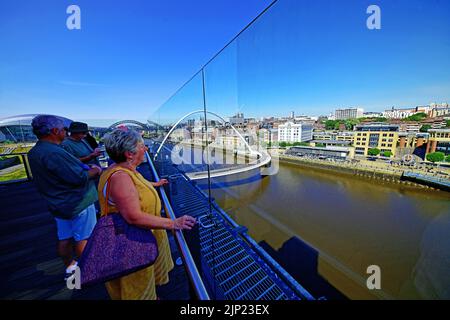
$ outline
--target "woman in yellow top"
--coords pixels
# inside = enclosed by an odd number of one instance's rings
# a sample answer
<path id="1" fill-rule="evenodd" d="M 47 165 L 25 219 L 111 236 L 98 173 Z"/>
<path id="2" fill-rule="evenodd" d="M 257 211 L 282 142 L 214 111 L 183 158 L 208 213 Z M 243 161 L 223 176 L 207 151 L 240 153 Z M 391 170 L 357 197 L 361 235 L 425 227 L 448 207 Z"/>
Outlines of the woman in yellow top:
<path id="1" fill-rule="evenodd" d="M 136 132 L 131 130 L 127 131 L 116 129 L 105 137 L 105 146 L 108 154 L 115 164 L 109 167 L 101 176 L 98 188 L 99 192 L 99 199 L 102 215 L 118 211 L 128 223 L 145 228 L 152 229 L 158 244 L 159 255 L 155 263 L 151 266 L 120 278 L 107 282 L 106 287 L 112 299 L 130 300 L 147 299 L 157 299 L 155 285 L 162 285 L 169 282 L 168 272 L 174 268 L 167 236 L 165 229 L 173 230 L 190 229 L 195 225 L 195 219 L 188 215 L 172 220 L 160 216 L 161 206 L 160 200 L 154 186 L 160 186 L 168 182 L 164 180 L 152 184 L 136 171 L 136 167 L 142 162 L 147 149 L 141 136 Z M 109 183 L 109 199 L 106 199 L 106 190 Z"/>

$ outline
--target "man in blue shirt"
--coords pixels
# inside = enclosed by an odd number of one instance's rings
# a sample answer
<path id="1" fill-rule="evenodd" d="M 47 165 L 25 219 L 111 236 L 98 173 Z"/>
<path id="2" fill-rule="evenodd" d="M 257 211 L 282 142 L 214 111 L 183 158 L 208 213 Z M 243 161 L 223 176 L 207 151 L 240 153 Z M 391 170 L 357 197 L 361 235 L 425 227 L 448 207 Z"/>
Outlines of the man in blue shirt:
<path id="1" fill-rule="evenodd" d="M 67 151 L 84 163 L 89 164 L 93 164 L 100 165 L 98 158 L 101 154 L 100 149 L 96 148 L 94 151 L 91 147 L 84 139 L 86 138 L 88 131 L 88 124 L 81 122 L 72 122 L 69 128 L 70 136 L 65 138 L 61 145 Z"/>
<path id="2" fill-rule="evenodd" d="M 67 267 L 66 272 L 70 273 L 76 263 L 72 256 L 73 249 L 79 258 L 96 223 L 96 214 L 94 204 L 97 199 L 97 192 L 93 179 L 99 176 L 102 172 L 101 168 L 95 165 L 87 166 L 60 146 L 66 135 L 66 130 L 63 120 L 55 116 L 47 115 L 39 115 L 32 120 L 33 133 L 40 139 L 28 154 L 28 158 L 34 181 L 39 191 L 47 202 L 50 211 L 55 217 L 59 242 L 58 247 L 58 252 Z"/>

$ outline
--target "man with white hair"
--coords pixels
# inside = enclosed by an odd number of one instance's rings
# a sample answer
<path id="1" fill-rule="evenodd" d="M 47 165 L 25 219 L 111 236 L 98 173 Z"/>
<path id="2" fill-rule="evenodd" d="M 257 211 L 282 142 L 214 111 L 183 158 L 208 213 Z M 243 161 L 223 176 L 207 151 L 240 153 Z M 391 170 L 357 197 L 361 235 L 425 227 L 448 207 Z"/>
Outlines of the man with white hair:
<path id="1" fill-rule="evenodd" d="M 47 202 L 50 211 L 56 220 L 58 238 L 58 253 L 62 258 L 66 266 L 66 277 L 75 270 L 76 262 L 73 256 L 73 250 L 79 258 L 96 223 L 96 214 L 94 203 L 98 199 L 96 187 L 93 179 L 100 175 L 102 171 L 100 167 L 94 165 L 88 166 L 59 146 L 66 136 L 66 128 L 62 119 L 51 115 L 39 115 L 32 120 L 33 133 L 38 137 L 38 141 L 28 154 L 28 158 L 34 181 L 38 190 Z"/>

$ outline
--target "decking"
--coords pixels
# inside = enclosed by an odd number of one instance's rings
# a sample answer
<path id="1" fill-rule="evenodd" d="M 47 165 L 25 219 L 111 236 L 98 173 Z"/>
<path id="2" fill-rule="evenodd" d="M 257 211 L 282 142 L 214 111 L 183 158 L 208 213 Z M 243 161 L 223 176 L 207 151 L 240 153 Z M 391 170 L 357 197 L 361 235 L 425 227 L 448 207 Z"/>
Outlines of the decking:
<path id="1" fill-rule="evenodd" d="M 32 182 L 23 182 L 0 186 L 0 299 L 30 299 L 87 300 L 109 300 L 104 284 L 80 290 L 68 290 L 64 278 L 64 266 L 56 251 L 57 239 L 55 221 L 48 211 L 46 203 L 37 191 Z M 170 274 L 170 283 L 157 289 L 158 295 L 162 300 L 181 300 L 190 299 L 189 283 L 183 266 L 176 266 Z M 174 262 L 179 257 L 178 249 L 173 237 L 169 231 L 169 238 Z M 146 178 L 151 178 L 149 170 L 142 166 L 141 171 Z"/>

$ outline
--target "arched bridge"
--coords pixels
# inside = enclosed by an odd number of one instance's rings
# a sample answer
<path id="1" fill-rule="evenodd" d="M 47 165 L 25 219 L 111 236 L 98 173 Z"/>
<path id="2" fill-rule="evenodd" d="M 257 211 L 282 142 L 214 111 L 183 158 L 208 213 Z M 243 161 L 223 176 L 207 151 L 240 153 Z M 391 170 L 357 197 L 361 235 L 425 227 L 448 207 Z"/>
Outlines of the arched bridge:
<path id="1" fill-rule="evenodd" d="M 109 129 L 111 130 L 123 124 L 131 124 L 136 125 L 140 127 L 145 130 L 151 130 L 155 128 L 153 127 L 162 128 L 162 126 L 156 123 L 149 120 L 148 119 L 147 123 L 143 123 L 135 120 L 120 120 L 110 125 Z"/>

